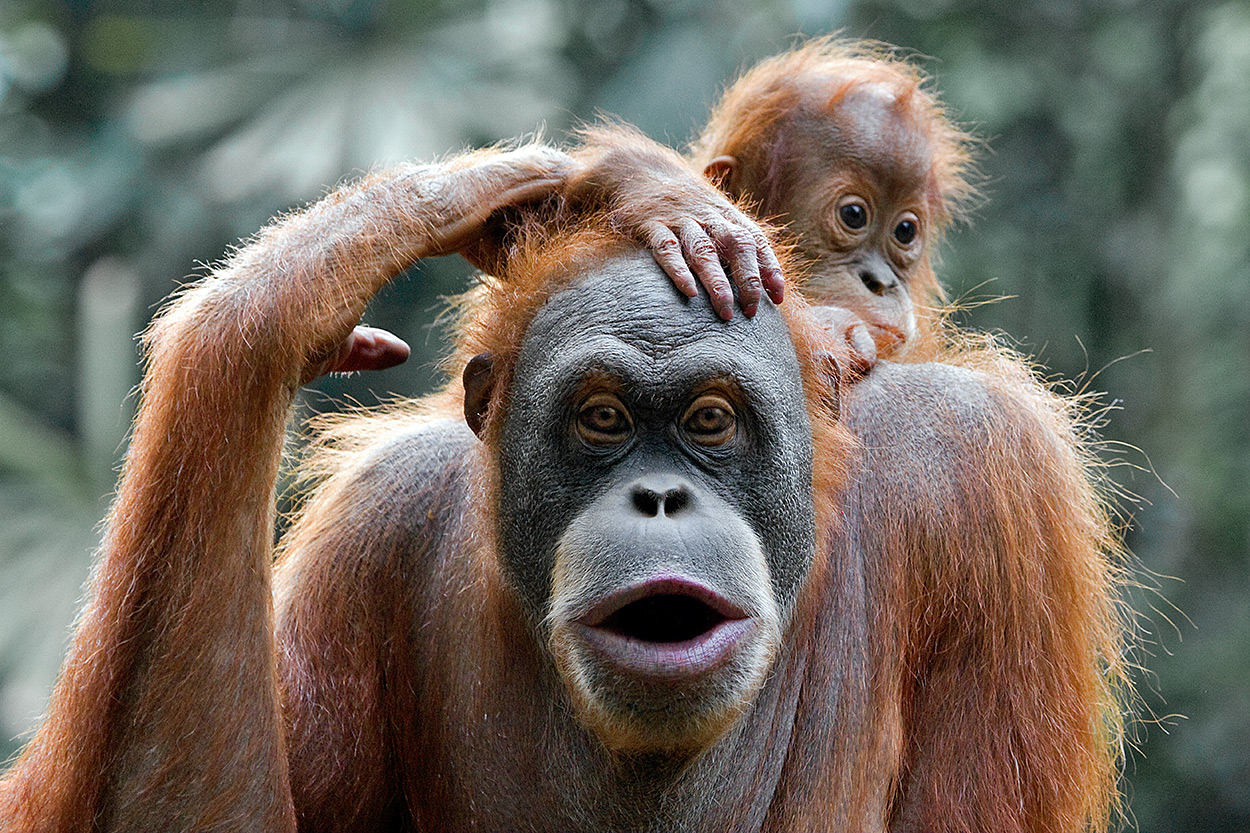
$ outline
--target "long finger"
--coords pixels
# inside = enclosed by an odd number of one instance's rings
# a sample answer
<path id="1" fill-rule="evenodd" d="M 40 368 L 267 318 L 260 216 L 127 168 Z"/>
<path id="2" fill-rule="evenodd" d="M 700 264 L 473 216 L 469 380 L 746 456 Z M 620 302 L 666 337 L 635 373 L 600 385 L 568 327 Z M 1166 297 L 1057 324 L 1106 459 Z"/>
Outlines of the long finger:
<path id="1" fill-rule="evenodd" d="M 709 294 L 709 298 L 717 314 L 724 320 L 730 320 L 733 315 L 733 297 L 730 284 L 721 265 L 718 251 L 715 245 L 701 225 L 693 220 L 687 219 L 682 221 L 678 228 L 678 234 L 687 262 Z"/>
<path id="2" fill-rule="evenodd" d="M 760 278 L 763 287 L 769 298 L 776 304 L 780 304 L 784 299 L 784 291 L 785 285 L 784 274 L 779 260 L 773 249 L 770 241 L 763 232 L 756 230 L 755 235 L 755 240 L 759 261 Z"/>
<path id="3" fill-rule="evenodd" d="M 723 216 L 731 224 L 745 229 L 749 232 L 757 260 L 761 286 L 773 303 L 781 303 L 784 298 L 784 274 L 779 260 L 773 249 L 771 240 L 759 225 L 748 215 L 736 207 L 732 206 L 723 212 Z"/>
<path id="4" fill-rule="evenodd" d="M 876 343 L 870 334 L 867 326 L 861 322 L 856 322 L 846 329 L 845 336 L 846 343 L 849 348 L 851 363 L 850 371 L 853 379 L 862 377 L 868 373 L 876 363 L 878 355 Z"/>
<path id="5" fill-rule="evenodd" d="M 381 370 L 403 363 L 411 353 L 409 345 L 389 331 L 358 325 L 341 344 L 329 355 L 307 367 L 302 375 L 301 383 L 305 384 L 323 375 L 368 370 Z"/>
<path id="6" fill-rule="evenodd" d="M 364 326 L 357 326 L 349 337 L 350 347 L 347 353 L 330 372 L 352 372 L 366 370 L 380 370 L 389 368 L 405 362 L 410 354 L 410 347 L 406 342 L 387 330 Z"/>
<path id="7" fill-rule="evenodd" d="M 694 297 L 698 290 L 698 285 L 686 262 L 680 241 L 666 225 L 657 221 L 648 221 L 642 228 L 640 232 L 644 243 L 651 252 L 658 265 L 665 271 L 680 291 L 688 297 Z"/>
<path id="8" fill-rule="evenodd" d="M 747 317 L 755 315 L 762 292 L 760 280 L 760 274 L 754 238 L 751 232 L 741 226 L 718 222 L 712 222 L 704 226 L 716 244 L 719 251 L 729 260 L 732 279 L 739 289 L 738 298 L 739 305 Z"/>

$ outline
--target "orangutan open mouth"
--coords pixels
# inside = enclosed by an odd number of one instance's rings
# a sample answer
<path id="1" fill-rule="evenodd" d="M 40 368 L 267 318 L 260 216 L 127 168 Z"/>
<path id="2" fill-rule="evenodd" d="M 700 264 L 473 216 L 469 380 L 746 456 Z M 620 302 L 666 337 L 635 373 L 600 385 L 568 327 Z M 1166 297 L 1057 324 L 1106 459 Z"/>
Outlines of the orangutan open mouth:
<path id="1" fill-rule="evenodd" d="M 729 618 L 701 600 L 683 594 L 667 593 L 647 597 L 628 603 L 606 618 L 598 627 L 621 636 L 644 642 L 663 643 L 678 643 L 694 639 L 708 632 Z"/>
<path id="2" fill-rule="evenodd" d="M 754 620 L 737 606 L 701 583 L 682 577 L 666 576 L 652 579 L 617 592 L 602 600 L 576 622 L 580 635 L 595 654 L 630 676 L 674 679 L 705 674 L 723 665 L 754 626 Z"/>

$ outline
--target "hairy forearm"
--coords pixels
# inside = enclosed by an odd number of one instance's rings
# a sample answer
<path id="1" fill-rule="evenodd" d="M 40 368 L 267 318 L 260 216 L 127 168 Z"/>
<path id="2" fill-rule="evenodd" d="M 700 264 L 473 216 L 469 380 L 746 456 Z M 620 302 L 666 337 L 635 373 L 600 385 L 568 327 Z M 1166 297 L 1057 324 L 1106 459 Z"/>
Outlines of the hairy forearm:
<path id="1" fill-rule="evenodd" d="M 472 241 L 486 216 L 502 204 L 547 193 L 559 181 L 558 158 L 539 148 L 510 152 L 482 152 L 434 166 L 409 166 L 345 187 L 298 214 L 277 221 L 169 305 L 145 335 L 148 363 L 131 447 L 107 526 L 89 606 L 82 618 L 46 721 L 0 791 L 0 829 L 282 830 L 294 827 L 278 704 L 270 592 L 274 486 L 293 392 L 309 370 L 348 337 L 371 296 L 394 275 L 420 257 L 454 251 Z"/>

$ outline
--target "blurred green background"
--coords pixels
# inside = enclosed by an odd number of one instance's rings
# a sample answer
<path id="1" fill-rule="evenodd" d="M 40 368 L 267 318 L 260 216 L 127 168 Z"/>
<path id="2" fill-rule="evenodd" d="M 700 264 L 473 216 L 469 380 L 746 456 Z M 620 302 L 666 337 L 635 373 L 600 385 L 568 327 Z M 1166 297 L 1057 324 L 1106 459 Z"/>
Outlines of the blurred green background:
<path id="1" fill-rule="evenodd" d="M 720 88 L 743 66 L 786 47 L 796 33 L 844 32 L 897 43 L 920 54 L 956 115 L 989 142 L 982 163 L 990 198 L 972 225 L 949 236 L 940 268 L 952 295 L 969 302 L 966 325 L 1004 331 L 1053 373 L 1115 405 L 1102 432 L 1114 479 L 1133 497 L 1122 504 L 1145 590 L 1132 594 L 1142 634 L 1139 717 L 1124 776 L 1131 823 L 1147 831 L 1250 831 L 1250 229 L 1250 3 L 1177 0 L 1059 0 L 1008 4 L 990 0 L 247 0 L 174 4 L 148 0 L 0 0 L 0 759 L 12 753 L 40 715 L 65 646 L 122 448 L 138 375 L 133 337 L 164 295 L 274 214 L 318 196 L 337 181 L 385 162 L 433 155 L 542 129 L 552 138 L 599 111 L 612 113 L 675 145 L 690 139 Z M 366 319 L 408 337 L 416 353 L 407 366 L 380 374 L 324 381 L 305 397 L 309 410 L 429 389 L 442 340 L 431 324 L 444 296 L 467 286 L 468 268 L 455 258 L 425 264 L 380 296 Z"/>

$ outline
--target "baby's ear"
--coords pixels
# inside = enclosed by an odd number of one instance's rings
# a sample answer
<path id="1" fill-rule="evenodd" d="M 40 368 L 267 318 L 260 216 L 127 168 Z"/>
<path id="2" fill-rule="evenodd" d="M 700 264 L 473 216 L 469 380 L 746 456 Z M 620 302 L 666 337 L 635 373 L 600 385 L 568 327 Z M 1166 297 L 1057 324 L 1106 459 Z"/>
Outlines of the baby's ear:
<path id="1" fill-rule="evenodd" d="M 724 193 L 735 199 L 740 196 L 738 192 L 738 177 L 739 163 L 735 156 L 727 155 L 722 155 L 715 158 L 704 167 L 704 175 Z"/>

